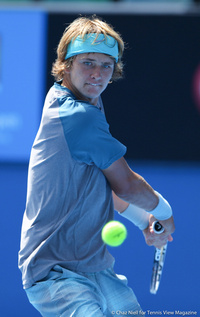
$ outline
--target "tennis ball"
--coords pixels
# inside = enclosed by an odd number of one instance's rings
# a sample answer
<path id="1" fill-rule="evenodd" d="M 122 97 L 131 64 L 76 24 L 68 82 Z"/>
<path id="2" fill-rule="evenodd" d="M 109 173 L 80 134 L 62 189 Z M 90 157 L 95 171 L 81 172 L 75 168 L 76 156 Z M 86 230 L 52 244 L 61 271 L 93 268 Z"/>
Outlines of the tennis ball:
<path id="1" fill-rule="evenodd" d="M 109 221 L 103 228 L 101 234 L 103 242 L 110 246 L 111 246 L 115 247 L 120 245 L 123 243 L 127 236 L 127 230 L 125 226 L 121 223 L 118 221 Z"/>

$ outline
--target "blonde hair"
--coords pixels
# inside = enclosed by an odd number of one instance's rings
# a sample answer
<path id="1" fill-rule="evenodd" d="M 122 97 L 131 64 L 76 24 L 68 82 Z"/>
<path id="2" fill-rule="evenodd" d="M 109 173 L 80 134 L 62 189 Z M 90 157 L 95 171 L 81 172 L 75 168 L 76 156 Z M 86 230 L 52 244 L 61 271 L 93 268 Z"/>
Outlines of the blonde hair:
<path id="1" fill-rule="evenodd" d="M 124 48 L 124 43 L 119 33 L 114 30 L 112 26 L 103 21 L 98 17 L 98 19 L 95 15 L 89 18 L 85 17 L 80 17 L 76 19 L 66 28 L 60 41 L 57 48 L 57 58 L 53 64 L 52 69 L 52 74 L 56 80 L 63 80 L 64 70 L 72 65 L 75 56 L 65 60 L 66 55 L 68 46 L 72 39 L 76 39 L 79 35 L 83 37 L 88 33 L 92 33 L 108 35 L 112 36 L 118 42 L 119 56 L 118 62 L 115 65 L 114 71 L 111 80 L 116 80 L 122 78 L 123 74 L 123 64 L 121 60 L 123 54 Z"/>

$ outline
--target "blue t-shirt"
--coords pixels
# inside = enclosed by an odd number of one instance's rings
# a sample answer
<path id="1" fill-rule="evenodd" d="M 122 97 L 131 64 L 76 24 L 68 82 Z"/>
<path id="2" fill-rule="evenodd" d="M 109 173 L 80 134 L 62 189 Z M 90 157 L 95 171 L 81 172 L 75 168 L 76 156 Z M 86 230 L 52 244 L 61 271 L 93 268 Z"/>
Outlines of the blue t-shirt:
<path id="1" fill-rule="evenodd" d="M 109 127 L 104 114 L 99 108 L 88 103 L 77 100 L 69 90 L 56 82 L 47 95 L 40 126 L 31 151 L 31 155 L 29 164 L 27 194 L 26 207 L 23 219 L 19 257 L 19 268 L 21 269 L 24 288 L 28 288 L 35 282 L 44 278 L 55 265 L 59 265 L 70 270 L 78 272 L 95 272 L 103 270 L 111 266 L 114 260 L 101 239 L 101 231 L 104 224 L 113 219 L 113 210 L 112 191 L 102 171 L 125 154 L 127 148 L 109 134 Z"/>

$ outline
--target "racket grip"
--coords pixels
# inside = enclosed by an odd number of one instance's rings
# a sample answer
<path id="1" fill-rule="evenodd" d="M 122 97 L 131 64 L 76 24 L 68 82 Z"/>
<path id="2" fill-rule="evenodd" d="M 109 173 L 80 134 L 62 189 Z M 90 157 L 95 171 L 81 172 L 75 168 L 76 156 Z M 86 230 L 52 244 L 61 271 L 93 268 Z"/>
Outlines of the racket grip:
<path id="1" fill-rule="evenodd" d="M 160 221 L 154 221 L 152 225 L 153 229 L 156 234 L 160 234 L 164 232 L 164 227 L 158 222 Z"/>

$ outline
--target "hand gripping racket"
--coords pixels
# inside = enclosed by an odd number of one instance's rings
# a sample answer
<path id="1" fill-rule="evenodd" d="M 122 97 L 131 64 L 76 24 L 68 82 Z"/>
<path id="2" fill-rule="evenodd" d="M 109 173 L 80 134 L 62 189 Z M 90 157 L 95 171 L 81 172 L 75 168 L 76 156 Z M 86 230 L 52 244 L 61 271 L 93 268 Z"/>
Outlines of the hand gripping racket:
<path id="1" fill-rule="evenodd" d="M 156 248 L 155 251 L 154 255 L 153 268 L 151 280 L 150 289 L 150 293 L 152 294 L 156 294 L 158 290 L 160 283 L 162 273 L 165 259 L 167 248 L 167 244 L 160 249 Z M 154 232 L 158 234 L 162 233 L 164 230 L 163 226 L 157 221 L 156 221 L 152 224 Z"/>

